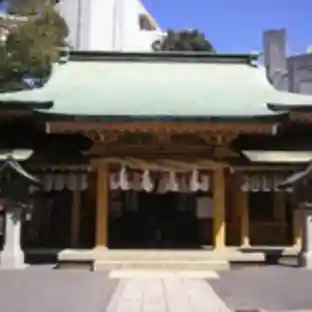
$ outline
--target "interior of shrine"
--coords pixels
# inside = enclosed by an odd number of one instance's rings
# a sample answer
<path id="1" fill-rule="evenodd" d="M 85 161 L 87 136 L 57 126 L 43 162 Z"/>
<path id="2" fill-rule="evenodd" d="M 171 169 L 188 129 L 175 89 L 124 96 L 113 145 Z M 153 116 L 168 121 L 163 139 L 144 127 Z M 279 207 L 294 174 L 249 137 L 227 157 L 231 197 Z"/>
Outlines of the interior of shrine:
<path id="1" fill-rule="evenodd" d="M 111 212 L 109 219 L 111 223 L 109 237 L 109 248 L 158 249 L 191 249 L 198 248 L 203 244 L 203 240 L 200 230 L 200 220 L 196 213 L 196 208 L 195 204 L 196 194 L 187 194 L 171 192 L 163 194 L 127 191 L 112 195 L 117 201 L 118 206 L 114 203 L 115 208 Z M 212 230 L 210 224 L 210 232 Z"/>

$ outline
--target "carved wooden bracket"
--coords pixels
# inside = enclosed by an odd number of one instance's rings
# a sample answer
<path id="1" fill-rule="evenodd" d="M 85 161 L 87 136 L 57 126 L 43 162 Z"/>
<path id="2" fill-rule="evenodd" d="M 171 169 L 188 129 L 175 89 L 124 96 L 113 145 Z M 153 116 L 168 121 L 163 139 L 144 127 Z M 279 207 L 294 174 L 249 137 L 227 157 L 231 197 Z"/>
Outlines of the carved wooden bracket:
<path id="1" fill-rule="evenodd" d="M 116 132 L 101 132 L 97 130 L 91 130 L 89 131 L 84 131 L 83 134 L 85 136 L 91 140 L 96 144 L 102 143 L 100 144 L 106 144 L 114 142 L 118 140 L 120 136 L 120 134 Z"/>
<path id="2" fill-rule="evenodd" d="M 229 145 L 231 141 L 238 137 L 238 133 L 231 132 L 227 133 L 216 133 L 206 132 L 202 132 L 198 135 L 209 145 L 220 146 L 225 146 Z"/>
<path id="3" fill-rule="evenodd" d="M 227 146 L 216 146 L 214 149 L 214 155 L 217 159 L 221 159 L 227 157 L 238 157 L 239 155 L 239 154 L 231 149 Z"/>
<path id="4" fill-rule="evenodd" d="M 160 132 L 155 133 L 155 135 L 153 135 L 153 140 L 155 143 L 162 144 L 167 144 L 171 143 L 171 137 L 172 135 L 168 132 L 164 131 L 160 131 Z"/>

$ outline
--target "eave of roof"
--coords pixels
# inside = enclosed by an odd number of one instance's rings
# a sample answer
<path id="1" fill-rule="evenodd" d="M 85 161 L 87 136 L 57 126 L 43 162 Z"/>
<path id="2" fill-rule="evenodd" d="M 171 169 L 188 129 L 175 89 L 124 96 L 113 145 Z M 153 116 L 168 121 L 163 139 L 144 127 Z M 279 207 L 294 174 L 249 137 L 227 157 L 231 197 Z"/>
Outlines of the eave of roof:
<path id="1" fill-rule="evenodd" d="M 234 64 L 252 64 L 257 61 L 260 55 L 258 53 L 224 54 L 219 54 L 208 52 L 180 51 L 141 52 L 121 52 L 109 51 L 105 52 L 97 51 L 70 51 L 68 58 L 69 61 L 95 61 L 104 62 L 115 61 L 120 62 L 125 61 L 134 62 L 158 62 L 173 63 L 177 62 L 179 63 L 183 62 L 200 63 L 211 63 Z"/>
<path id="2" fill-rule="evenodd" d="M 300 99 L 301 95 L 304 99 L 308 96 L 307 95 L 295 94 L 298 99 L 298 103 L 286 104 L 280 104 L 268 103 L 268 108 L 273 111 L 276 112 L 287 112 L 311 112 L 312 110 L 312 103 L 303 105 L 300 103 Z"/>
<path id="3" fill-rule="evenodd" d="M 151 115 L 150 116 L 144 115 L 129 116 L 123 115 L 114 116 L 92 115 L 81 115 L 83 116 L 60 114 L 53 114 L 45 112 L 38 111 L 34 111 L 34 114 L 43 119 L 47 121 L 87 121 L 94 122 L 117 123 L 122 123 L 124 124 L 137 122 L 160 123 L 158 122 L 167 123 L 206 123 L 208 122 L 212 124 L 215 123 L 244 123 L 248 124 L 257 123 L 274 123 L 285 120 L 288 115 L 283 113 L 284 114 L 274 114 L 259 116 L 222 116 L 218 117 L 186 115 L 185 116 Z"/>
<path id="4" fill-rule="evenodd" d="M 21 101 L 12 101 L 8 100 L 6 101 L 0 101 L 0 110 L 35 110 L 42 109 L 47 110 L 52 108 L 53 107 L 53 103 L 52 101 L 42 102 L 33 102 L 33 103 Z"/>
<path id="5" fill-rule="evenodd" d="M 311 162 L 307 167 L 302 170 L 295 173 L 291 175 L 284 181 L 279 185 L 279 188 L 282 190 L 292 190 L 297 187 L 305 183 L 309 180 L 311 180 L 312 166 Z"/>

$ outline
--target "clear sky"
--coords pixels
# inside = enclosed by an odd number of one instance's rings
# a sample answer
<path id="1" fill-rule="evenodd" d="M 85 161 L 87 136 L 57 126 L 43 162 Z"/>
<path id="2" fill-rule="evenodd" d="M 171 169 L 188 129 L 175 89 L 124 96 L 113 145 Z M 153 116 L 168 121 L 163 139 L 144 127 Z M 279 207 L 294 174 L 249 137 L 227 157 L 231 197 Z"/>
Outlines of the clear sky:
<path id="1" fill-rule="evenodd" d="M 312 45 L 312 0 L 204 0 L 142 0 L 163 29 L 173 28 L 174 29 L 189 29 L 196 28 L 203 31 L 215 47 L 220 52 L 241 52 L 262 51 L 262 31 L 269 29 L 273 29 L 286 28 L 288 39 L 288 50 L 290 54 L 302 53 L 306 51 L 307 46 Z"/>
<path id="2" fill-rule="evenodd" d="M 146 6 L 156 19 L 162 28 L 184 29 L 195 28 L 203 31 L 215 47 L 220 52 L 241 52 L 262 51 L 262 31 L 269 29 L 287 28 L 289 53 L 294 54 L 305 52 L 308 45 L 312 45 L 312 0 L 200 0 L 143 0 Z"/>

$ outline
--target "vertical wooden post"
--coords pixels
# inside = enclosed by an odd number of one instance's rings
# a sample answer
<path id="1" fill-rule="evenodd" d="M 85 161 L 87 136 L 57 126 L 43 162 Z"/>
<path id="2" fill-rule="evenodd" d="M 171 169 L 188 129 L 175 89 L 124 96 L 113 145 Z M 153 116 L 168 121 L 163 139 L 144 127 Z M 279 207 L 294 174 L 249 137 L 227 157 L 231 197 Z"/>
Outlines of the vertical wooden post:
<path id="1" fill-rule="evenodd" d="M 241 247 L 250 247 L 250 243 L 249 222 L 249 202 L 248 200 L 249 196 L 249 192 L 243 192 L 241 188 L 240 177 L 237 173 L 237 175 L 233 176 L 232 182 L 232 186 L 233 196 L 232 198 L 234 209 L 236 213 L 237 226 L 239 226 L 239 243 Z"/>
<path id="2" fill-rule="evenodd" d="M 97 167 L 96 200 L 96 222 L 95 245 L 96 248 L 107 248 L 108 238 L 108 216 L 109 194 L 109 180 L 108 165 L 104 163 L 100 163 Z"/>
<path id="3" fill-rule="evenodd" d="M 248 193 L 243 191 L 239 189 L 238 196 L 238 201 L 240 212 L 240 223 L 241 227 L 240 232 L 240 241 L 241 247 L 250 247 L 249 226 L 249 210 Z"/>
<path id="4" fill-rule="evenodd" d="M 213 196 L 213 230 L 214 248 L 219 249 L 225 247 L 226 230 L 225 219 L 225 176 L 223 167 L 216 167 L 214 174 L 213 185 L 214 189 Z"/>
<path id="5" fill-rule="evenodd" d="M 71 219 L 71 246 L 76 248 L 79 244 L 79 240 L 80 222 L 80 214 L 81 198 L 81 194 L 79 190 L 74 190 L 72 193 L 72 200 Z"/>
<path id="6" fill-rule="evenodd" d="M 302 227 L 303 221 L 303 214 L 302 210 L 298 209 L 295 209 L 293 213 L 293 241 L 294 247 L 296 247 L 301 248 L 302 244 L 303 230 L 303 225 Z"/>
<path id="7" fill-rule="evenodd" d="M 286 217 L 286 202 L 285 193 L 283 192 L 275 192 L 274 197 L 274 220 L 278 221 L 279 231 L 279 241 L 284 242 L 286 243 L 287 239 L 287 233 L 285 225 Z"/>
<path id="8" fill-rule="evenodd" d="M 283 192 L 275 192 L 274 197 L 274 216 L 275 220 L 282 222 L 285 222 L 286 214 L 286 208 L 285 197 L 285 193 Z"/>

